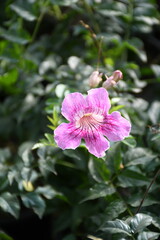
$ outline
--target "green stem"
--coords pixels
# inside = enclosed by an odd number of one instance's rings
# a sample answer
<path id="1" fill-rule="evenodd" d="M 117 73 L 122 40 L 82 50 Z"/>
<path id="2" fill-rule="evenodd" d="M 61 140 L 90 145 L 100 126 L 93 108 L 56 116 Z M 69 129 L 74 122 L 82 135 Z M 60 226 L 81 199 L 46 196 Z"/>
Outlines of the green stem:
<path id="1" fill-rule="evenodd" d="M 80 20 L 80 22 L 82 25 L 84 27 L 89 31 L 91 36 L 93 40 L 94 45 L 98 52 L 98 56 L 97 69 L 98 71 L 98 68 L 100 60 L 101 60 L 102 63 L 105 67 L 105 58 L 102 51 L 101 52 L 102 46 L 101 48 L 102 42 L 103 37 L 101 37 L 99 41 L 97 38 L 97 36 L 90 26 L 87 24 L 82 20 Z"/>
<path id="2" fill-rule="evenodd" d="M 142 206 L 146 198 L 151 187 L 160 173 L 160 168 L 156 173 L 154 177 L 146 190 L 141 201 L 139 206 L 136 212 L 136 214 L 140 212 Z"/>
<path id="3" fill-rule="evenodd" d="M 37 34 L 42 20 L 45 12 L 43 10 L 38 18 L 36 25 L 33 32 L 31 41 L 32 43 L 35 39 Z"/>
<path id="4" fill-rule="evenodd" d="M 98 53 L 97 66 L 97 71 L 99 68 L 100 60 L 102 53 L 102 43 L 103 37 L 101 37 L 101 38 L 98 45 Z"/>

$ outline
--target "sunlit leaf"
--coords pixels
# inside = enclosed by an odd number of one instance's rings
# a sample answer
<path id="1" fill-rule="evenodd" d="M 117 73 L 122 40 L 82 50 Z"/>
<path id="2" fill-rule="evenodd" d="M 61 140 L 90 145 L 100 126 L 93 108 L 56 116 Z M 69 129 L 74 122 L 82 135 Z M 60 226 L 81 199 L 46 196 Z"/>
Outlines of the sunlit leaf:
<path id="1" fill-rule="evenodd" d="M 16 4 L 11 4 L 10 6 L 13 11 L 14 11 L 21 17 L 28 21 L 34 21 L 36 18 L 36 16 L 35 16 L 30 12 L 27 10 Z"/>
<path id="2" fill-rule="evenodd" d="M 122 233 L 126 235 L 131 236 L 131 229 L 129 225 L 123 221 L 118 219 L 114 220 L 116 221 L 109 221 L 102 226 L 101 229 L 103 231 L 109 232 L 113 234 L 120 233 Z"/>
<path id="3" fill-rule="evenodd" d="M 149 232 L 143 231 L 145 232 L 140 233 L 138 236 L 137 240 L 153 240 L 158 239 L 158 238 L 160 234 L 160 233 L 154 232 L 147 231 Z"/>
<path id="4" fill-rule="evenodd" d="M 145 214 L 143 214 L 139 213 L 135 215 L 131 220 L 130 225 L 131 227 L 134 232 L 135 233 L 142 232 L 144 228 L 151 224 L 152 222 L 152 217 L 149 216 Z"/>

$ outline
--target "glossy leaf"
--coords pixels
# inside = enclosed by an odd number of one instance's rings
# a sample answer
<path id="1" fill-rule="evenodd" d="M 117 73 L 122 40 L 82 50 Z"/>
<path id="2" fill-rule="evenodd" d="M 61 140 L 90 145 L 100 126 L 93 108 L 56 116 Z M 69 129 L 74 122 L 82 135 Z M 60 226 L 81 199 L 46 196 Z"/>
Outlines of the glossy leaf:
<path id="1" fill-rule="evenodd" d="M 18 218 L 19 217 L 20 205 L 18 200 L 16 196 L 17 195 L 14 195 L 8 192 L 4 192 L 4 193 L 0 195 L 0 207 L 6 212 L 10 213 L 12 215 L 16 218 Z"/>
<path id="2" fill-rule="evenodd" d="M 101 227 L 101 230 L 104 231 L 109 232 L 113 234 L 120 233 L 122 233 L 129 236 L 133 235 L 131 233 L 131 229 L 129 225 L 123 221 L 118 219 L 114 220 L 116 221 L 109 221 Z"/>
<path id="3" fill-rule="evenodd" d="M 42 218 L 43 215 L 45 210 L 46 206 L 45 202 L 42 197 L 41 198 L 38 194 L 34 193 L 28 193 L 24 195 L 21 195 L 21 199 L 22 199 L 24 205 L 28 208 L 32 208 L 35 213 L 40 217 L 38 218 Z"/>
<path id="4" fill-rule="evenodd" d="M 11 4 L 10 6 L 13 11 L 14 11 L 21 17 L 28 21 L 34 21 L 36 18 L 36 16 L 35 16 L 30 12 L 27 10 L 16 4 Z"/>
<path id="5" fill-rule="evenodd" d="M 160 233 L 154 232 L 148 232 L 150 231 L 146 232 L 145 231 L 141 233 L 138 235 L 138 236 L 137 240 L 153 240 L 158 239 L 158 238 L 160 234 Z"/>
<path id="6" fill-rule="evenodd" d="M 151 224 L 152 222 L 152 217 L 149 216 L 145 214 L 137 213 L 139 214 L 134 215 L 136 216 L 132 218 L 130 224 L 131 227 L 134 232 L 135 233 L 142 232 L 144 228 L 145 228 Z"/>

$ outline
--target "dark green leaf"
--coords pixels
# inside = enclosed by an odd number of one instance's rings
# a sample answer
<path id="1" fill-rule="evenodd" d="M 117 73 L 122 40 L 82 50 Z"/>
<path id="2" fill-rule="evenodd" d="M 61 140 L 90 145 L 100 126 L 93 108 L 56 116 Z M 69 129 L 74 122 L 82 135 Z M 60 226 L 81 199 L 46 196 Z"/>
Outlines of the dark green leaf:
<path id="1" fill-rule="evenodd" d="M 49 199 L 53 199 L 55 197 L 59 195 L 63 195 L 62 194 L 53 189 L 51 186 L 47 185 L 43 187 L 38 187 L 35 192 L 39 194 L 42 194 L 45 198 Z"/>
<path id="2" fill-rule="evenodd" d="M 113 195 L 111 194 L 115 193 L 115 191 L 114 187 L 110 186 L 106 184 L 98 183 L 100 184 L 96 184 L 93 188 L 90 189 L 89 196 L 82 200 L 81 203 L 89 200 L 93 200 L 98 198 L 105 197 L 109 195 Z"/>
<path id="3" fill-rule="evenodd" d="M 45 202 L 42 197 L 41 198 L 38 194 L 34 193 L 28 193 L 25 195 L 21 195 L 21 199 L 22 199 L 24 205 L 28 208 L 32 208 L 35 213 L 36 213 L 41 219 L 43 215 L 46 207 Z"/>
<path id="4" fill-rule="evenodd" d="M 0 29 L 0 33 L 2 37 L 12 42 L 13 42 L 23 45 L 27 44 L 30 40 L 30 38 L 26 36 L 26 38 L 23 37 L 18 35 L 12 31 L 6 31 L 5 29 L 1 28 Z"/>
<path id="5" fill-rule="evenodd" d="M 129 136 L 129 137 L 124 139 L 122 142 L 132 148 L 135 148 L 136 146 L 136 141 L 133 136 Z"/>
<path id="6" fill-rule="evenodd" d="M 143 164 L 143 165 L 148 163 L 157 157 L 158 156 L 152 153 L 152 152 L 145 148 L 143 148 L 137 147 L 139 148 L 130 149 L 125 155 L 126 166 L 130 166 L 135 165 Z"/>
<path id="7" fill-rule="evenodd" d="M 151 121 L 152 121 L 153 124 L 158 124 L 160 120 L 160 102 L 158 101 L 154 101 L 151 105 L 151 106 L 148 113 Z"/>
<path id="8" fill-rule="evenodd" d="M 149 232 L 143 232 L 139 234 L 137 240 L 154 240 L 158 238 L 160 234 L 160 233 L 155 232 L 151 232 L 147 231 Z"/>
<path id="9" fill-rule="evenodd" d="M 112 220 L 118 217 L 119 215 L 119 214 L 123 213 L 126 209 L 127 208 L 123 201 L 119 200 L 115 200 L 117 201 L 112 201 L 109 205 L 105 210 L 105 219 L 110 220 Z"/>
<path id="10" fill-rule="evenodd" d="M 123 170 L 121 174 L 118 177 L 120 183 L 118 184 L 123 187 L 142 186 L 147 185 L 149 184 L 149 180 L 143 175 L 137 172 L 130 170 Z"/>
<path id="11" fill-rule="evenodd" d="M 94 180 L 98 181 L 96 182 L 101 182 L 108 181 L 110 176 L 110 173 L 105 160 L 104 160 L 100 158 L 90 158 L 88 166 L 90 173 Z"/>
<path id="12" fill-rule="evenodd" d="M 0 240 L 13 240 L 13 238 L 9 236 L 5 233 L 1 231 L 0 232 Z"/>
<path id="13" fill-rule="evenodd" d="M 0 195 L 0 206 L 4 211 L 9 213 L 15 217 L 16 218 L 20 217 L 19 216 L 20 207 L 19 202 L 16 196 L 15 195 L 8 192 L 4 192 L 4 193 Z"/>

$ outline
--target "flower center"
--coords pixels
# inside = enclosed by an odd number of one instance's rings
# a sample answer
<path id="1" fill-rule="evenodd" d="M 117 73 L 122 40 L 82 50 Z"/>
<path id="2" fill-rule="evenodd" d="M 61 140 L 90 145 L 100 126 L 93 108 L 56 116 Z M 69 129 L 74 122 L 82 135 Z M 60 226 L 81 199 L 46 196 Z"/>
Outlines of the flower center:
<path id="1" fill-rule="evenodd" d="M 93 113 L 88 113 L 84 114 L 81 118 L 76 121 L 76 126 L 77 128 L 81 128 L 83 130 L 91 130 L 95 129 L 97 130 L 98 128 L 103 122 L 104 117 L 101 115 Z"/>

